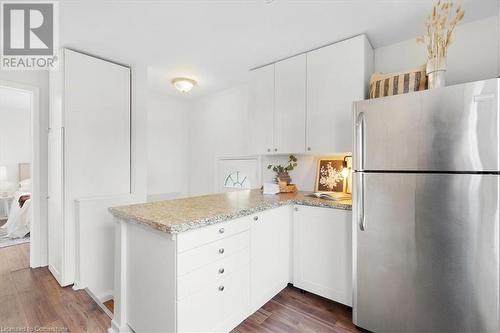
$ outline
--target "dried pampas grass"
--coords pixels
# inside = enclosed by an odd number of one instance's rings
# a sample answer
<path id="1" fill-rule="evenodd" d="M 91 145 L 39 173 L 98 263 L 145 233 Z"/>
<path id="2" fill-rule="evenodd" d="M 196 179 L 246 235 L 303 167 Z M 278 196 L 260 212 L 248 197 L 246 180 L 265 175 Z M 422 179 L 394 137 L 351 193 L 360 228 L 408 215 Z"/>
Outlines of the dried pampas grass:
<path id="1" fill-rule="evenodd" d="M 443 1 L 439 0 L 436 5 L 434 5 L 432 13 L 427 18 L 425 24 L 426 30 L 426 34 L 417 38 L 417 42 L 421 43 L 425 43 L 427 48 L 428 60 L 438 60 L 446 57 L 448 48 L 452 42 L 454 31 L 459 22 L 463 20 L 465 12 L 460 6 L 454 7 L 453 1 Z"/>

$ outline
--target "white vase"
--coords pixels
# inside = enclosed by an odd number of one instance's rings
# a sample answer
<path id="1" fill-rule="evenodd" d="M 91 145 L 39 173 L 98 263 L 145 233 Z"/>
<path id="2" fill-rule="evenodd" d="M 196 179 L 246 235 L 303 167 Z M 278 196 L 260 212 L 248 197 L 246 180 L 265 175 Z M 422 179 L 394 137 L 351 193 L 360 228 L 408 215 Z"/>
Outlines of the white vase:
<path id="1" fill-rule="evenodd" d="M 446 80 L 445 81 L 446 67 L 446 58 L 433 58 L 428 60 L 426 68 L 426 73 L 428 77 L 428 85 L 429 89 L 445 86 Z"/>

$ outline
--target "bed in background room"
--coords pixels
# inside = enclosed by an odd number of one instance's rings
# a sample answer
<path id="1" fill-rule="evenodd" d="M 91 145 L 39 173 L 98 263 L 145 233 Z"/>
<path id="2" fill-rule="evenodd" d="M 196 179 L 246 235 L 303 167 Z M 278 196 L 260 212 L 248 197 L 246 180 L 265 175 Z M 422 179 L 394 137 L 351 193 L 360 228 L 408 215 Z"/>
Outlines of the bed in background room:
<path id="1" fill-rule="evenodd" d="M 31 163 L 20 163 L 19 165 L 18 188 L 13 192 L 7 221 L 0 229 L 0 247 L 3 247 L 30 241 L 29 240 L 30 225 L 32 216 L 31 211 L 31 193 L 32 189 L 31 176 Z"/>

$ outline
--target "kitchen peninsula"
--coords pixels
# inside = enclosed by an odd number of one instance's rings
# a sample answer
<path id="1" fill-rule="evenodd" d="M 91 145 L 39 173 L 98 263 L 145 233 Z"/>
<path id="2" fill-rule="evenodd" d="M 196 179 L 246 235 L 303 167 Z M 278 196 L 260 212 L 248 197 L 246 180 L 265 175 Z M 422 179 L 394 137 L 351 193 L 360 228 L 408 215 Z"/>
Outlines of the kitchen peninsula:
<path id="1" fill-rule="evenodd" d="M 116 217 L 115 272 L 115 314 L 110 331 L 119 332 L 133 330 L 137 332 L 228 332 L 292 282 L 297 287 L 350 306 L 352 301 L 351 200 L 333 201 L 310 197 L 304 192 L 273 195 L 263 195 L 260 190 L 246 190 L 219 194 L 111 208 L 111 213 Z"/>

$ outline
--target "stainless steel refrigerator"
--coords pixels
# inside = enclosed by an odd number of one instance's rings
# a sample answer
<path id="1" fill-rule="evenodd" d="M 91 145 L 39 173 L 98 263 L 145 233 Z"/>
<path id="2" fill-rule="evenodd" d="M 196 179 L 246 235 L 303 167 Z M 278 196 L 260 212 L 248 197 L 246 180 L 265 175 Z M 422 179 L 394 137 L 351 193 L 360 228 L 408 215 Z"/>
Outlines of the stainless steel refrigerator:
<path id="1" fill-rule="evenodd" d="M 355 142 L 354 155 L 353 231 L 353 320 L 355 325 L 374 332 L 455 332 L 500 332 L 499 199 L 500 177 L 499 130 L 499 93 L 500 79 L 488 80 L 371 100 L 356 102 L 354 109 Z"/>

